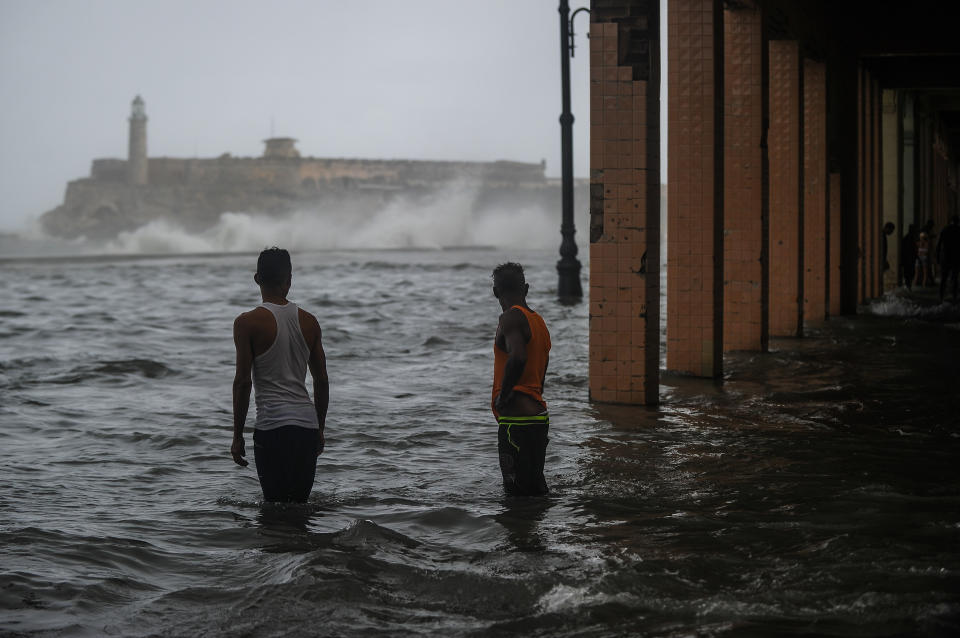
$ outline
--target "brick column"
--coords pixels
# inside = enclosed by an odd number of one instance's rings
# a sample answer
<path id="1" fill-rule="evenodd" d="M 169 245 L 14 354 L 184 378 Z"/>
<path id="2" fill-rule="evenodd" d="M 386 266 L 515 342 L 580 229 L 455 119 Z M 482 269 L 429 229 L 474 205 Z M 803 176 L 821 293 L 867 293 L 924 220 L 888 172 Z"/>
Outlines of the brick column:
<path id="1" fill-rule="evenodd" d="M 668 162 L 668 240 L 667 367 L 672 370 L 707 377 L 719 377 L 722 370 L 723 301 L 722 224 L 723 207 L 722 124 L 722 14 L 719 0 L 668 0 L 669 39 L 668 50 L 669 99 L 668 112 L 669 139 Z"/>
<path id="2" fill-rule="evenodd" d="M 861 241 L 863 248 L 864 270 L 864 286 L 863 301 L 873 298 L 876 294 L 874 285 L 876 265 L 875 250 L 875 187 L 874 158 L 876 151 L 874 128 L 875 112 L 873 106 L 874 99 L 873 92 L 873 81 L 869 72 L 865 70 L 863 74 L 864 116 L 864 156 L 863 160 L 864 182 L 863 237 Z"/>
<path id="3" fill-rule="evenodd" d="M 798 336 L 802 333 L 800 293 L 801 278 L 800 261 L 801 216 L 800 211 L 800 165 L 802 153 L 800 134 L 801 123 L 800 70 L 799 44 L 795 41 L 769 41 L 769 83 L 770 105 L 769 155 L 770 171 L 769 244 L 769 308 L 770 334 L 774 336 Z"/>
<path id="4" fill-rule="evenodd" d="M 882 190 L 881 207 L 882 211 L 881 228 L 888 222 L 895 224 L 895 232 L 890 236 L 880 235 L 881 244 L 886 239 L 888 253 L 887 258 L 889 268 L 882 272 L 880 293 L 897 287 L 900 246 L 898 239 L 903 233 L 902 228 L 903 222 L 900 207 L 902 176 L 901 170 L 903 150 L 899 137 L 900 97 L 896 90 L 881 90 L 882 115 L 881 120 L 882 138 L 881 170 Z"/>
<path id="5" fill-rule="evenodd" d="M 723 224 L 724 246 L 724 300 L 723 339 L 724 351 L 743 350 L 762 351 L 766 349 L 767 329 L 764 320 L 764 267 L 766 247 L 763 223 L 763 156 L 761 147 L 763 135 L 763 38 L 761 10 L 756 6 L 724 11 L 724 72 L 724 149 L 724 217 Z"/>
<path id="6" fill-rule="evenodd" d="M 883 293 L 883 265 L 881 241 L 883 223 L 882 158 L 882 92 L 879 81 L 871 75 L 872 97 L 872 113 L 873 161 L 872 165 L 873 183 L 872 200 L 873 204 L 872 213 L 872 228 L 873 260 L 874 267 L 872 285 L 872 297 L 880 297 Z"/>
<path id="7" fill-rule="evenodd" d="M 869 174 L 867 170 L 869 155 L 867 149 L 867 133 L 869 129 L 867 104 L 868 100 L 868 94 L 866 86 L 866 73 L 860 65 L 857 69 L 857 251 L 859 255 L 857 261 L 857 304 L 861 304 L 867 299 L 867 254 L 869 247 L 867 240 L 867 211 L 869 204 Z"/>
<path id="8" fill-rule="evenodd" d="M 624 15 L 622 5 L 594 1 L 591 10 L 590 45 L 591 59 L 591 134 L 590 151 L 591 171 L 589 392 L 594 401 L 656 405 L 659 383 L 660 212 L 658 6 L 649 4 L 645 15 Z"/>
<path id="9" fill-rule="evenodd" d="M 804 300 L 803 313 L 805 325 L 816 325 L 826 317 L 826 281 L 827 273 L 826 232 L 826 181 L 827 177 L 826 154 L 826 79 L 824 63 L 803 59 L 803 177 L 804 183 L 803 206 L 803 292 Z"/>
<path id="10" fill-rule="evenodd" d="M 841 241 L 842 225 L 842 190 L 841 173 L 832 171 L 829 175 L 828 190 L 829 194 L 828 219 L 828 252 L 829 256 L 828 295 L 828 314 L 832 317 L 841 315 L 842 310 L 841 284 L 842 266 L 842 245 Z"/>

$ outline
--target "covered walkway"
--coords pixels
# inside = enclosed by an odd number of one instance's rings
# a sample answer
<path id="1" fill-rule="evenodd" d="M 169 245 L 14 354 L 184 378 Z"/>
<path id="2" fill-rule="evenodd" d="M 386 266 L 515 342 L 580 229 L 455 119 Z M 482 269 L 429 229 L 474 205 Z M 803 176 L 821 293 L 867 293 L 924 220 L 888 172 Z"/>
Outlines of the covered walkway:
<path id="1" fill-rule="evenodd" d="M 912 226 L 917 233 L 926 225 L 932 255 L 938 233 L 958 211 L 957 182 L 960 142 L 960 40 L 941 3 L 926 1 L 668 0 L 666 17 L 660 15 L 658 0 L 592 0 L 590 36 L 591 99 L 590 396 L 600 402 L 652 404 L 658 401 L 660 350 L 660 255 L 667 252 L 666 366 L 669 371 L 705 377 L 721 377 L 724 351 L 766 351 L 770 337 L 796 337 L 837 315 L 855 313 L 859 305 L 902 283 L 912 258 L 901 254 L 902 238 Z M 660 107 L 667 109 L 668 166 L 660 166 Z M 667 241 L 661 245 L 660 216 L 661 182 L 667 183 Z M 660 101 L 660 55 L 667 55 L 667 100 Z M 891 235 L 883 234 L 886 223 L 895 225 Z"/>

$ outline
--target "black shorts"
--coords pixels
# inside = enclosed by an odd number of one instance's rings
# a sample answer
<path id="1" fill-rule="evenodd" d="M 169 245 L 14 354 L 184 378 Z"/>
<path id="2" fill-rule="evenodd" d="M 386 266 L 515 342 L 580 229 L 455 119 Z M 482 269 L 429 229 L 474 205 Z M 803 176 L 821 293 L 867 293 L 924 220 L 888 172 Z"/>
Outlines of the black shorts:
<path id="1" fill-rule="evenodd" d="M 316 471 L 318 436 L 318 430 L 292 425 L 269 430 L 255 430 L 253 435 L 255 463 L 265 501 L 280 502 L 306 502 L 312 488 Z"/>
<path id="2" fill-rule="evenodd" d="M 498 446 L 500 467 L 503 478 L 504 489 L 508 495 L 534 496 L 547 494 L 549 490 L 544 477 L 545 453 L 548 441 L 549 415 L 545 413 L 540 415 L 519 417 L 503 416 L 499 417 Z"/>

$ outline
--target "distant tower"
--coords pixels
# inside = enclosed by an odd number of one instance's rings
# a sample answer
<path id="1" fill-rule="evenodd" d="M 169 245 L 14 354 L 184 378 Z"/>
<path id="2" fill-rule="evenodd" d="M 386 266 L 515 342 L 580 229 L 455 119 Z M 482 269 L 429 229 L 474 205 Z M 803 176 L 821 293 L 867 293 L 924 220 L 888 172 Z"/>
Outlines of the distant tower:
<path id="1" fill-rule="evenodd" d="M 295 148 L 296 139 L 292 138 L 281 138 L 274 137 L 264 140 L 265 145 L 264 158 L 273 158 L 288 159 L 300 157 L 299 151 Z"/>
<path id="2" fill-rule="evenodd" d="M 138 94 L 132 103 L 131 115 L 129 121 L 128 184 L 133 185 L 146 185 L 148 181 L 147 134 L 147 117 L 145 113 L 145 103 Z"/>

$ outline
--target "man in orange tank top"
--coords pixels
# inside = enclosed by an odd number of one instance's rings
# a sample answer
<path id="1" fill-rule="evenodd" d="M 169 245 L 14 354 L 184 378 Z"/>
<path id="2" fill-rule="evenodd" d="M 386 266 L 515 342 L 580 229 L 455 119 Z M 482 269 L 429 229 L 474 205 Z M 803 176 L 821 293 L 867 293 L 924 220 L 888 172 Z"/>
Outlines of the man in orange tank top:
<path id="1" fill-rule="evenodd" d="M 494 344 L 494 377 L 491 406 L 499 425 L 498 438 L 499 459 L 505 490 L 508 495 L 542 495 L 548 492 L 543 471 L 550 417 L 542 394 L 551 345 L 549 332 L 542 318 L 527 305 L 526 298 L 529 289 L 522 266 L 516 263 L 504 263 L 493 270 L 493 292 L 502 308 Z"/>

